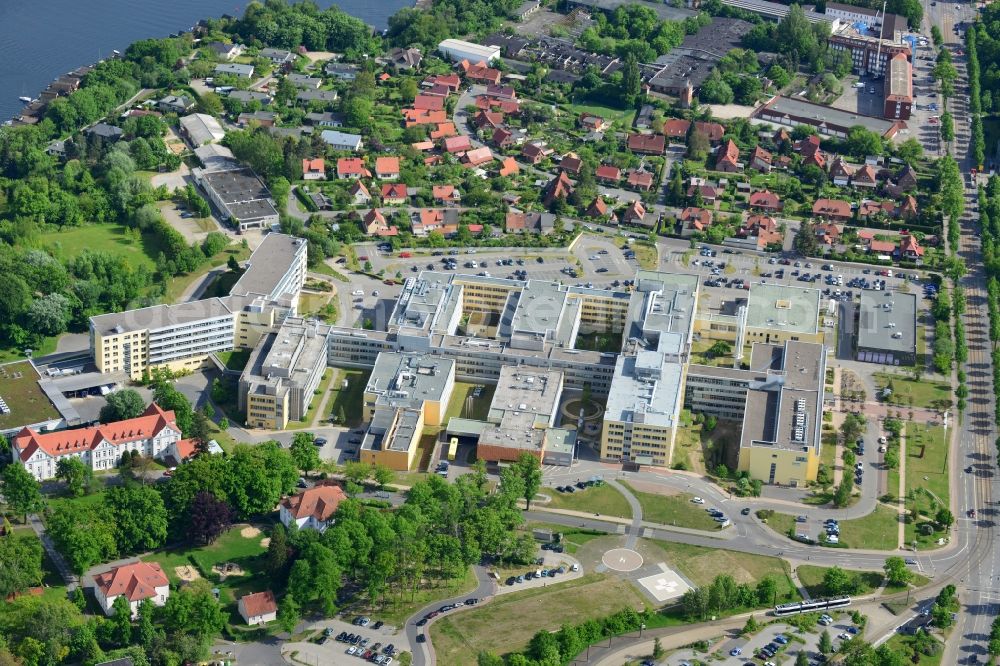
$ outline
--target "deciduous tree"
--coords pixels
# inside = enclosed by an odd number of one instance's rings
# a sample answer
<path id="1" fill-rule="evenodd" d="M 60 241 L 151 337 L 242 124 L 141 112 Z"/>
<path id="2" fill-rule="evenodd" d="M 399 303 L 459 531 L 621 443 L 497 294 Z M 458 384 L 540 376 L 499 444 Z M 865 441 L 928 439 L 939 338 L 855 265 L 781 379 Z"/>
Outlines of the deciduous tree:
<path id="1" fill-rule="evenodd" d="M 106 423 L 134 418 L 142 414 L 146 407 L 145 401 L 137 391 L 130 389 L 123 389 L 112 393 L 106 397 L 106 403 L 100 411 L 100 421 Z"/>

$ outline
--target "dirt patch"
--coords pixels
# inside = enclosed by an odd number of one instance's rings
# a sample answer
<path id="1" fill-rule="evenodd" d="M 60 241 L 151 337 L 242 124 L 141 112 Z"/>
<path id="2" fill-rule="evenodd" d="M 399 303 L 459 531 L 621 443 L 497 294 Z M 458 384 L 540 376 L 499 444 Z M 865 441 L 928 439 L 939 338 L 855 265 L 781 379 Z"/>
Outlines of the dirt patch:
<path id="1" fill-rule="evenodd" d="M 201 574 L 193 566 L 185 565 L 175 567 L 175 574 L 181 581 L 190 582 L 201 578 Z"/>
<path id="2" fill-rule="evenodd" d="M 260 540 L 260 546 L 265 549 L 268 548 L 271 541 L 270 537 L 265 537 Z"/>
<path id="3" fill-rule="evenodd" d="M 243 538 L 251 539 L 258 536 L 262 533 L 258 528 L 250 526 L 242 528 L 240 533 Z"/>

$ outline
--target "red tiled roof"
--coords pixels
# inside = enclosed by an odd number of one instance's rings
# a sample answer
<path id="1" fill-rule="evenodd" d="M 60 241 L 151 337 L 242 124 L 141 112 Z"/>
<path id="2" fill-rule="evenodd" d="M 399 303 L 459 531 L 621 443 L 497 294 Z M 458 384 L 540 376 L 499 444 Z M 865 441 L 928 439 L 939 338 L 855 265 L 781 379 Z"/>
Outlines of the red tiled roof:
<path id="1" fill-rule="evenodd" d="M 377 175 L 394 175 L 399 173 L 400 169 L 400 161 L 399 157 L 392 156 L 388 157 L 380 157 L 376 158 L 375 171 Z"/>
<path id="2" fill-rule="evenodd" d="M 446 152 L 453 153 L 467 151 L 472 148 L 472 143 L 468 136 L 464 135 L 452 137 L 444 139 L 443 147 Z"/>
<path id="3" fill-rule="evenodd" d="M 405 199 L 407 196 L 407 186 L 402 183 L 386 183 L 381 186 L 381 196 L 386 199 Z"/>
<path id="4" fill-rule="evenodd" d="M 456 188 L 452 185 L 434 185 L 432 188 L 432 195 L 434 199 L 440 200 L 451 201 L 456 199 Z"/>
<path id="5" fill-rule="evenodd" d="M 484 146 L 468 151 L 463 157 L 462 161 L 469 166 L 478 166 L 487 163 L 493 159 L 493 155 L 489 147 Z"/>
<path id="6" fill-rule="evenodd" d="M 302 159 L 302 168 L 303 174 L 318 173 L 322 174 L 325 173 L 325 163 L 323 158 L 316 158 L 312 159 Z"/>
<path id="7" fill-rule="evenodd" d="M 340 158 L 337 162 L 337 171 L 338 175 L 349 175 L 371 177 L 371 173 L 366 166 L 363 158 L 355 157 L 350 158 Z"/>
<path id="8" fill-rule="evenodd" d="M 627 182 L 630 186 L 647 189 L 651 188 L 653 183 L 653 177 L 652 173 L 644 171 L 633 170 L 628 173 Z"/>
<path id="9" fill-rule="evenodd" d="M 323 485 L 304 490 L 303 492 L 284 499 L 281 504 L 297 519 L 311 517 L 320 522 L 327 521 L 335 512 L 340 502 L 346 500 L 347 496 L 339 486 Z"/>
<path id="10" fill-rule="evenodd" d="M 444 110 L 444 98 L 439 96 L 423 94 L 418 94 L 414 99 L 412 107 L 419 110 L 435 111 Z"/>
<path id="11" fill-rule="evenodd" d="M 578 174 L 582 166 L 582 161 L 580 158 L 573 156 L 565 156 L 560 163 L 560 168 L 574 174 Z"/>
<path id="12" fill-rule="evenodd" d="M 123 595 L 130 601 L 140 601 L 155 596 L 157 587 L 164 587 L 169 585 L 169 580 L 158 563 L 152 562 L 138 562 L 117 567 L 94 577 L 95 585 L 101 590 L 105 597 L 115 597 Z"/>
<path id="13" fill-rule="evenodd" d="M 711 142 L 716 142 L 721 140 L 725 132 L 725 128 L 720 124 L 715 122 L 695 121 L 695 126 L 696 130 L 705 133 Z"/>
<path id="14" fill-rule="evenodd" d="M 595 176 L 597 179 L 617 181 L 620 179 L 620 169 L 612 165 L 600 165 L 595 171 Z"/>
<path id="15" fill-rule="evenodd" d="M 247 618 L 257 617 L 277 612 L 277 606 L 275 598 L 273 594 L 269 589 L 261 592 L 245 595 L 240 600 Z"/>
<path id="16" fill-rule="evenodd" d="M 362 193 L 365 197 L 370 198 L 370 194 L 369 191 L 362 181 L 356 180 L 349 190 L 349 194 L 353 196 L 357 195 L 358 193 Z"/>
<path id="17" fill-rule="evenodd" d="M 507 176 L 519 173 L 519 167 L 516 161 L 513 157 L 507 157 L 502 161 L 502 165 L 498 175 L 503 176 Z"/>
<path id="18" fill-rule="evenodd" d="M 628 145 L 629 151 L 652 154 L 664 154 L 666 145 L 666 137 L 661 134 L 633 134 L 628 136 Z"/>
<path id="19" fill-rule="evenodd" d="M 686 137 L 691 125 L 690 121 L 681 119 L 671 119 L 664 121 L 663 132 L 666 136 L 673 138 L 681 138 Z"/>
<path id="20" fill-rule="evenodd" d="M 822 198 L 816 200 L 812 208 L 813 215 L 822 216 L 851 217 L 851 206 L 849 202 L 841 200 L 829 199 Z"/>
<path id="21" fill-rule="evenodd" d="M 767 190 L 762 190 L 751 194 L 749 198 L 749 204 L 751 207 L 770 208 L 772 209 L 780 206 L 780 198 L 774 193 Z"/>
<path id="22" fill-rule="evenodd" d="M 896 245 L 889 241 L 871 240 L 869 244 L 869 248 L 871 252 L 880 253 L 891 253 L 896 250 Z"/>

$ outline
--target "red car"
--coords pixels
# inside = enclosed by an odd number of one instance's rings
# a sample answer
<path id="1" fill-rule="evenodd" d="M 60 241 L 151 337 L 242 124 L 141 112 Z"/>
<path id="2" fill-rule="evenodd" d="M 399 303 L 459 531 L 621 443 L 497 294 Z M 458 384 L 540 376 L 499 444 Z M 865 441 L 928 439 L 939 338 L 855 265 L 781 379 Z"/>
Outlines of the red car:
<path id="1" fill-rule="evenodd" d="M 401 252 L 399 256 L 401 257 L 399 258 L 410 258 L 412 257 L 412 253 L 408 252 Z"/>

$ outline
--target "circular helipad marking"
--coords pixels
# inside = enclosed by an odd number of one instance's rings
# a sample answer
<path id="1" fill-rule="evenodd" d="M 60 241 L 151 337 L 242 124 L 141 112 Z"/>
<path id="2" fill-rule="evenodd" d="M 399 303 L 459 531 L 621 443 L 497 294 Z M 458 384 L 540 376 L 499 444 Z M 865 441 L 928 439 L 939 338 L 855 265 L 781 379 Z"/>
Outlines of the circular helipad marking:
<path id="1" fill-rule="evenodd" d="M 624 548 L 618 548 L 607 551 L 602 558 L 603 564 L 612 570 L 622 572 L 631 572 L 641 567 L 643 563 L 643 558 L 639 553 L 633 550 Z"/>

